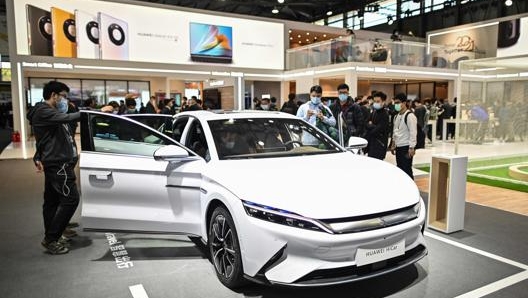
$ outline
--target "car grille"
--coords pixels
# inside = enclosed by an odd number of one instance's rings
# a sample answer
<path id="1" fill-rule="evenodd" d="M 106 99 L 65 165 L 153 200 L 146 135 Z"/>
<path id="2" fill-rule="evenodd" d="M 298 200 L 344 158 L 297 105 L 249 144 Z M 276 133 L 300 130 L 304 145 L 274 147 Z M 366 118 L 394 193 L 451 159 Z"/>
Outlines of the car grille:
<path id="1" fill-rule="evenodd" d="M 417 261 L 428 253 L 424 245 L 418 245 L 418 246 L 408 251 L 403 255 L 387 260 L 363 266 L 351 266 L 333 269 L 327 269 L 317 270 L 312 272 L 297 280 L 293 285 L 296 286 L 304 286 L 327 285 L 343 283 L 364 279 L 379 275 L 400 269 Z"/>
<path id="2" fill-rule="evenodd" d="M 418 217 L 418 213 L 416 209 L 417 204 L 411 206 L 386 212 L 375 214 L 345 218 L 333 219 L 325 219 L 319 220 L 332 230 L 334 233 L 339 234 L 352 233 L 373 230 L 396 225 L 412 220 Z"/>

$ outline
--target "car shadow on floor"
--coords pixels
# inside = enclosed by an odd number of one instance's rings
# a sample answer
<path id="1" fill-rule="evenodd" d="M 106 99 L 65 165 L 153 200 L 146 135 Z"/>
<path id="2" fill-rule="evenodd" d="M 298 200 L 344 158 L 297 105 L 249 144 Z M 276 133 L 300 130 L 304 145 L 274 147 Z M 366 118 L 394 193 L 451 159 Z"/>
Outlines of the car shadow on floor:
<path id="1" fill-rule="evenodd" d="M 370 298 L 385 297 L 397 293 L 406 288 L 418 283 L 427 276 L 426 270 L 419 264 L 414 264 L 399 270 L 380 276 L 369 279 L 346 284 L 322 287 L 303 288 L 291 287 L 293 288 L 258 285 L 249 285 L 237 291 L 247 297 L 278 298 L 294 297 L 301 298 L 315 298 L 328 297 L 337 298 L 341 297 Z"/>
<path id="2" fill-rule="evenodd" d="M 129 257 L 134 260 L 157 260 L 180 259 L 204 259 L 208 258 L 205 251 L 194 245 L 189 240 L 171 239 L 147 238 L 135 237 L 131 238 L 119 237 L 120 244 L 123 244 Z M 94 260 L 95 261 L 115 261 L 115 257 L 109 247 L 106 252 L 102 257 Z M 138 242 L 143 244 L 143 246 L 137 247 Z M 165 246 L 154 245 L 159 243 L 167 245 Z"/>

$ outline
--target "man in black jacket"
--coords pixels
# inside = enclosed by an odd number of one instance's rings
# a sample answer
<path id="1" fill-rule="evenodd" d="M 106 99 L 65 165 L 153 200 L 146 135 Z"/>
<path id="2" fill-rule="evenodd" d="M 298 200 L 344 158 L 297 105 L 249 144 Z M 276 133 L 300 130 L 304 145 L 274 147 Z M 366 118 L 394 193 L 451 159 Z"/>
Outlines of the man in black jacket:
<path id="1" fill-rule="evenodd" d="M 41 244 L 45 247 L 50 254 L 63 254 L 69 251 L 67 242 L 69 239 L 61 236 L 74 213 L 79 202 L 79 195 L 75 181 L 76 177 L 74 169 L 78 159 L 76 144 L 69 127 L 69 123 L 80 120 L 80 112 L 68 113 L 68 97 L 69 87 L 59 81 L 51 81 L 44 86 L 43 93 L 44 101 L 36 104 L 28 113 L 27 117 L 33 127 L 36 143 L 36 152 L 33 160 L 39 172 L 44 172 L 45 178 L 45 185 L 43 211 L 45 230 L 45 237 Z"/>
<path id="2" fill-rule="evenodd" d="M 373 111 L 370 115 L 369 121 L 367 124 L 368 155 L 368 156 L 382 160 L 386 157 L 386 154 L 388 145 L 389 123 L 389 116 L 385 106 L 386 95 L 382 92 L 377 92 L 373 94 Z"/>
<path id="3" fill-rule="evenodd" d="M 347 146 L 348 138 L 352 136 L 363 137 L 365 136 L 365 120 L 363 116 L 363 112 L 358 104 L 354 103 L 353 99 L 349 95 L 349 86 L 346 84 L 340 84 L 337 89 L 338 89 L 338 94 L 339 100 L 334 103 L 329 107 L 337 121 L 340 113 L 343 113 L 342 120 L 343 118 L 343 132 L 345 144 L 343 145 Z"/>

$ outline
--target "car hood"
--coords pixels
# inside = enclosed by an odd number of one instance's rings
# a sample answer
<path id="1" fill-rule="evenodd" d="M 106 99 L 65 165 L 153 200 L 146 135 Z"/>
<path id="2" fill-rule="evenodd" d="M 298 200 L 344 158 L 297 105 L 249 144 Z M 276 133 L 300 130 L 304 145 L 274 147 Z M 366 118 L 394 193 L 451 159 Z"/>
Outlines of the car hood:
<path id="1" fill-rule="evenodd" d="M 375 159 L 346 152 L 342 153 L 274 158 L 234 160 L 224 160 L 209 163 L 210 167 L 202 174 L 225 187 L 241 199 L 255 203 L 293 212 L 305 217 L 320 219 L 341 218 L 365 215 L 389 211 L 409 206 L 419 202 L 419 191 L 413 180 L 395 166 L 386 162 Z"/>

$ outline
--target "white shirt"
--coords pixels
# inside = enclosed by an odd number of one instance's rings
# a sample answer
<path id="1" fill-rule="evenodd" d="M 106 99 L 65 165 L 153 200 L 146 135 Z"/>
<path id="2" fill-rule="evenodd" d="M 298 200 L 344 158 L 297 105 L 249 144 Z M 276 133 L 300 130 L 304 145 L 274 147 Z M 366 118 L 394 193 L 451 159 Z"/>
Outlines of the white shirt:
<path id="1" fill-rule="evenodd" d="M 296 116 L 303 119 L 314 126 L 316 126 L 317 113 L 319 113 L 323 108 L 326 109 L 327 113 L 330 117 L 323 116 L 323 122 L 331 126 L 335 127 L 336 123 L 336 120 L 332 113 L 330 109 L 322 104 L 323 103 L 317 104 L 313 104 L 310 100 L 300 106 L 297 112 Z M 317 145 L 318 143 L 317 139 L 311 135 L 307 133 L 303 133 L 303 143 L 310 145 Z M 314 110 L 316 113 L 308 117 L 308 110 Z"/>
<path id="2" fill-rule="evenodd" d="M 416 147 L 417 123 L 417 119 L 413 112 L 406 111 L 402 114 L 398 114 L 394 120 L 393 135 L 393 140 L 396 146 L 397 147 L 401 147 L 408 146 L 412 148 Z M 407 119 L 407 125 L 405 122 L 405 115 L 408 114 Z"/>

